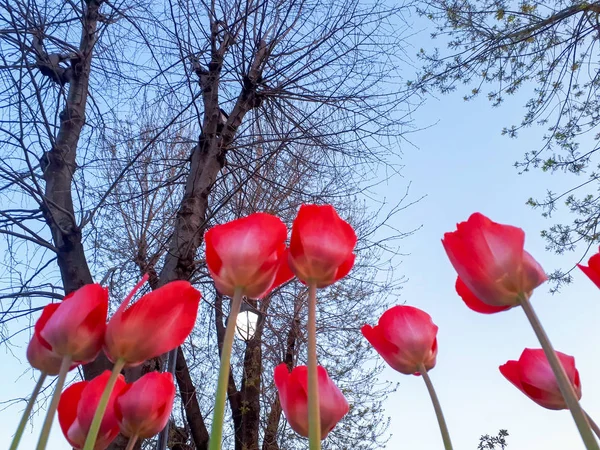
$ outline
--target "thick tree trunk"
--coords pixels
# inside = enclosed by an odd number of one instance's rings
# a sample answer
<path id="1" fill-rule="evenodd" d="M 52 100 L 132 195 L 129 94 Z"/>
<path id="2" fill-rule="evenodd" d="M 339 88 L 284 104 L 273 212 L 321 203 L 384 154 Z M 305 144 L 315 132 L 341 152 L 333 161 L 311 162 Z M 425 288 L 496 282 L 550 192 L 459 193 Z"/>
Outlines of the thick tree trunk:
<path id="1" fill-rule="evenodd" d="M 217 48 L 213 45 L 212 58 L 207 71 L 201 77 L 200 83 L 203 91 L 204 117 L 202 132 L 199 141 L 192 154 L 190 172 L 187 178 L 185 192 L 177 214 L 174 232 L 169 244 L 169 250 L 159 277 L 159 284 L 163 285 L 174 280 L 189 280 L 195 270 L 196 253 L 202 242 L 203 234 L 206 229 L 208 202 L 213 185 L 226 160 L 226 153 L 246 113 L 255 107 L 256 90 L 243 89 L 232 111 L 222 132 L 217 131 L 222 116 L 219 105 L 219 86 L 223 57 L 226 47 Z M 186 410 L 186 419 L 191 429 L 195 445 L 200 449 L 205 443 L 204 438 L 206 427 L 195 395 L 189 395 Z M 239 394 L 231 375 L 228 393 L 235 429 L 240 427 L 242 416 L 239 400 Z M 186 380 L 192 381 L 181 347 L 177 352 L 183 359 L 177 358 L 175 369 L 181 371 L 177 379 L 179 389 L 190 391 L 190 385 Z M 266 54 L 266 46 L 258 51 L 248 77 L 254 80 L 258 79 Z M 222 316 L 220 322 L 222 328 Z"/>
<path id="2" fill-rule="evenodd" d="M 199 406 L 196 395 L 196 390 L 192 379 L 191 378 L 185 357 L 182 351 L 178 351 L 177 355 L 176 370 L 176 377 L 179 388 L 182 403 L 184 407 L 187 422 L 191 432 L 193 441 L 197 450 L 205 450 L 208 448 L 209 434 L 204 422 Z"/>
<path id="3" fill-rule="evenodd" d="M 84 125 L 91 65 L 96 37 L 100 0 L 89 0 L 86 5 L 82 19 L 82 31 L 78 58 L 72 61 L 73 73 L 69 86 L 65 108 L 60 115 L 60 127 L 52 148 L 42 156 L 40 163 L 45 183 L 44 203 L 42 207 L 45 219 L 51 231 L 54 244 L 58 250 L 57 259 L 65 292 L 67 294 L 93 281 L 83 248 L 81 230 L 76 220 L 72 196 L 72 183 L 76 165 L 76 153 L 81 132 Z M 103 354 L 97 360 L 84 366 L 85 379 L 90 379 L 112 366 Z"/>

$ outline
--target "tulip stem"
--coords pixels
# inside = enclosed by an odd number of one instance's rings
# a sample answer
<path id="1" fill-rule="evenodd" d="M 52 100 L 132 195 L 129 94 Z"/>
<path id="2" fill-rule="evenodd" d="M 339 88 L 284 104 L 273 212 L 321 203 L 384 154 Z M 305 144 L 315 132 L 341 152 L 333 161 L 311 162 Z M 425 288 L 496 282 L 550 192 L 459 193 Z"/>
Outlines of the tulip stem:
<path id="1" fill-rule="evenodd" d="M 51 402 L 46 415 L 41 433 L 37 445 L 36 450 L 45 450 L 53 422 L 67 374 L 70 368 L 72 361 L 70 356 L 64 356 L 62 360 Z"/>
<path id="2" fill-rule="evenodd" d="M 317 364 L 316 343 L 316 283 L 309 283 L 309 290 L 308 315 L 308 391 L 309 435 L 309 450 L 321 450 L 321 427 L 319 401 L 318 380 Z"/>
<path id="3" fill-rule="evenodd" d="M 448 429 L 439 400 L 436 393 L 433 385 L 426 368 L 422 365 L 419 367 L 419 371 L 425 383 L 429 393 L 435 412 L 438 422 L 444 444 L 445 450 L 452 450 L 452 445 Z"/>
<path id="4" fill-rule="evenodd" d="M 125 450 L 133 450 L 134 447 L 138 439 L 138 437 L 136 434 L 129 439 L 127 446 Z"/>
<path id="5" fill-rule="evenodd" d="M 227 390 L 230 371 L 230 362 L 235 331 L 237 317 L 240 311 L 241 303 L 243 292 L 242 288 L 236 288 L 231 303 L 231 307 L 221 351 L 221 355 L 219 375 L 216 395 L 211 433 L 209 444 L 209 450 L 220 450 L 222 441 L 224 415 L 227 396 Z"/>
<path id="6" fill-rule="evenodd" d="M 46 372 L 42 372 L 39 378 L 29 399 L 26 407 L 24 411 L 16 432 L 14 436 L 9 450 L 16 450 L 18 446 L 26 425 L 29 418 L 37 397 L 40 391 L 47 376 Z"/>
<path id="7" fill-rule="evenodd" d="M 596 423 L 584 409 L 584 412 L 592 429 L 598 438 L 600 439 L 600 428 Z"/>
<path id="8" fill-rule="evenodd" d="M 585 414 L 579 403 L 573 387 L 542 325 L 529 300 L 525 295 L 521 293 L 518 298 L 519 302 L 523 309 L 543 349 L 556 378 L 556 380 L 564 399 L 570 411 L 584 443 L 588 450 L 600 450 L 600 448 L 593 434 Z"/>
<path id="9" fill-rule="evenodd" d="M 125 365 L 126 361 L 122 359 L 118 359 L 114 365 L 109 379 L 108 380 L 97 407 L 84 444 L 83 450 L 93 450 L 96 443 L 98 433 L 100 429 L 101 423 L 110 399 L 113 390 L 121 371 Z"/>

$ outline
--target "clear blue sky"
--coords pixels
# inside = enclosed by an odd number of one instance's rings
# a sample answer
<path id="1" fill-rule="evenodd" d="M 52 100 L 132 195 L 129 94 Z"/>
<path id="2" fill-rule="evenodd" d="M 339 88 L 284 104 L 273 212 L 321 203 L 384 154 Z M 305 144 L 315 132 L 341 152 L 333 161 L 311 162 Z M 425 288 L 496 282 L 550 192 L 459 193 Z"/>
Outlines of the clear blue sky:
<path id="1" fill-rule="evenodd" d="M 497 367 L 510 359 L 517 359 L 525 347 L 540 348 L 522 311 L 517 309 L 493 315 L 483 315 L 471 312 L 454 292 L 455 275 L 440 242 L 444 232 L 455 230 L 455 224 L 466 219 L 472 212 L 479 211 L 498 222 L 519 226 L 526 231 L 526 247 L 548 272 L 558 267 L 569 267 L 578 261 L 579 253 L 557 256 L 547 252 L 539 231 L 553 222 L 524 204 L 529 196 L 542 197 L 548 186 L 557 192 L 574 184 L 573 177 L 532 172 L 520 176 L 512 164 L 526 151 L 540 146 L 540 130 L 530 130 L 516 141 L 500 135 L 501 127 L 518 121 L 524 112 L 518 99 L 510 100 L 501 108 L 494 110 L 484 98 L 468 103 L 463 102 L 460 92 L 427 103 L 414 117 L 420 125 L 439 119 L 435 127 L 411 136 L 418 150 L 405 146 L 402 161 L 405 165 L 404 176 L 412 182 L 412 198 L 427 194 L 426 198 L 397 218 L 396 225 L 405 231 L 422 224 L 422 230 L 404 242 L 403 251 L 408 252 L 399 271 L 409 277 L 399 301 L 427 310 L 439 328 L 439 353 L 437 365 L 430 373 L 443 406 L 455 449 L 463 450 L 476 449 L 480 434 L 495 434 L 502 427 L 509 431 L 509 450 L 579 450 L 584 448 L 568 411 L 548 411 L 533 403 L 501 376 Z M 542 285 L 532 297 L 532 301 L 556 349 L 575 356 L 583 387 L 582 405 L 592 417 L 600 420 L 600 367 L 598 347 L 600 343 L 600 292 L 578 269 L 574 274 L 574 283 L 555 295 L 549 294 L 547 285 Z M 391 422 L 392 438 L 386 449 L 430 450 L 443 448 L 435 417 L 422 379 L 401 375 L 387 368 L 383 376 L 401 383 L 399 389 L 391 394 L 386 406 Z M 568 216 L 564 211 L 554 216 L 557 221 Z M 397 187 L 389 186 L 388 193 L 398 192 Z"/>
<path id="2" fill-rule="evenodd" d="M 475 450 L 480 434 L 494 434 L 501 428 L 509 429 L 509 450 L 579 450 L 584 449 L 568 411 L 547 411 L 528 399 L 500 375 L 497 367 L 510 359 L 517 359 L 525 347 L 538 348 L 539 344 L 520 309 L 488 316 L 475 313 L 466 308 L 454 291 L 455 273 L 445 255 L 440 240 L 444 232 L 453 230 L 457 222 L 465 220 L 473 211 L 480 211 L 496 221 L 521 226 L 526 232 L 526 249 L 549 271 L 558 266 L 567 267 L 577 262 L 578 253 L 558 257 L 545 251 L 539 231 L 551 223 L 524 204 L 529 196 L 543 196 L 546 186 L 558 191 L 573 181 L 562 174 L 552 175 L 533 172 L 520 176 L 512 165 L 526 151 L 539 146 L 539 131 L 531 131 L 514 141 L 499 135 L 501 127 L 517 121 L 522 116 L 521 101 L 509 101 L 500 109 L 492 109 L 485 99 L 465 104 L 459 93 L 430 101 L 414 115 L 416 122 L 420 127 L 440 120 L 437 126 L 410 136 L 417 148 L 403 145 L 404 178 L 386 187 L 383 192 L 389 197 L 403 191 L 407 181 L 412 181 L 412 199 L 427 194 L 426 198 L 397 217 L 396 227 L 406 231 L 423 224 L 422 230 L 402 243 L 404 252 L 409 253 L 398 272 L 409 277 L 399 301 L 424 309 L 439 327 L 439 353 L 437 365 L 430 373 L 440 397 L 456 450 Z M 600 291 L 581 273 L 575 272 L 574 283 L 555 296 L 550 294 L 545 284 L 533 295 L 533 303 L 556 349 L 575 356 L 583 386 L 582 404 L 591 416 L 600 420 L 600 367 L 598 347 L 600 343 Z M 399 389 L 390 395 L 386 405 L 392 437 L 386 449 L 432 450 L 443 448 L 435 417 L 422 379 L 385 370 L 383 377 L 400 383 Z M 28 396 L 33 386 L 31 374 L 10 355 L 2 353 L 3 368 L 0 381 L 0 400 Z M 15 430 L 21 407 L 0 410 L 0 437 L 10 437 Z M 48 449 L 68 449 L 56 423 Z M 25 437 L 21 449 L 33 449 L 41 426 L 39 418 L 34 422 L 36 433 Z M 25 362 L 23 347 L 14 349 L 14 356 Z M 0 439 L 0 450 L 8 449 L 8 439 Z M 557 220 L 565 217 L 564 212 L 555 216 Z"/>

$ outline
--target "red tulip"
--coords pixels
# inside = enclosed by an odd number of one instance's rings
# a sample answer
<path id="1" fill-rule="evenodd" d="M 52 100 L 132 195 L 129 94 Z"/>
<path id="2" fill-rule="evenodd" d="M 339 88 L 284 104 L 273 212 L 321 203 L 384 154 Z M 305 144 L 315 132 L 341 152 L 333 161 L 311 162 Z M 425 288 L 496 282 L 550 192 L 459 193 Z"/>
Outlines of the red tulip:
<path id="1" fill-rule="evenodd" d="M 141 439 L 149 438 L 160 432 L 165 426 L 169 419 L 173 405 L 175 394 L 175 387 L 172 374 L 168 373 L 150 372 L 133 383 L 126 386 L 121 392 L 115 403 L 115 413 L 120 426 L 121 433 L 128 437 L 136 436 Z"/>
<path id="2" fill-rule="evenodd" d="M 97 284 L 89 284 L 69 294 L 59 303 L 47 305 L 42 315 L 45 320 L 38 320 L 35 326 L 35 332 L 43 345 L 62 357 L 69 356 L 73 361 L 85 363 L 94 360 L 101 350 L 105 332 L 108 307 L 108 291 Z"/>
<path id="3" fill-rule="evenodd" d="M 596 284 L 596 286 L 600 288 L 600 253 L 597 253 L 591 257 L 588 262 L 588 267 L 581 264 L 576 265 L 587 275 L 590 280 Z"/>
<path id="4" fill-rule="evenodd" d="M 316 283 L 317 287 L 321 288 L 332 284 L 347 275 L 353 267 L 355 258 L 353 252 L 357 242 L 357 237 L 351 225 L 340 218 L 334 208 L 330 205 L 321 206 L 315 205 L 301 205 L 297 216 L 293 223 L 289 253 L 289 263 L 292 270 L 300 280 L 306 284 Z"/>
<path id="5" fill-rule="evenodd" d="M 518 295 L 524 295 L 528 298 L 536 287 L 543 283 L 547 278 L 542 268 L 524 248 L 524 231 L 515 227 L 496 223 L 479 213 L 475 213 L 465 222 L 459 223 L 455 232 L 445 233 L 442 243 L 450 260 L 462 282 L 470 293 L 482 303 L 495 307 L 513 307 L 519 304 Z"/>
<path id="6" fill-rule="evenodd" d="M 97 407 L 103 392 L 110 377 L 110 371 L 105 371 L 104 373 L 90 381 L 84 381 L 73 384 L 62 393 L 58 407 L 58 418 L 63 433 L 70 445 L 77 449 L 81 449 L 83 447 Z M 105 450 L 119 433 L 119 426 L 114 409 L 114 404 L 116 399 L 125 385 L 124 377 L 119 375 L 109 400 L 107 408 L 101 423 L 94 450 Z"/>
<path id="7" fill-rule="evenodd" d="M 392 368 L 403 374 L 419 374 L 423 367 L 428 371 L 435 366 L 437 353 L 437 334 L 438 328 L 432 321 L 431 317 L 420 309 L 409 306 L 394 306 L 382 314 L 377 326 L 364 325 L 360 331 L 375 349 Z"/>
<path id="8" fill-rule="evenodd" d="M 308 370 L 306 366 L 298 366 L 289 372 L 286 364 L 282 363 L 275 368 L 274 381 L 279 393 L 279 399 L 287 420 L 293 430 L 304 437 L 308 437 Z M 321 439 L 325 439 L 328 434 L 349 411 L 349 405 L 342 393 L 329 377 L 326 370 L 321 366 L 317 366 L 318 378 L 319 402 L 321 426 Z"/>
<path id="9" fill-rule="evenodd" d="M 265 213 L 256 213 L 221 225 L 216 225 L 205 233 L 207 267 L 216 287 L 222 294 L 233 297 L 236 288 L 243 288 L 243 295 L 252 298 L 260 298 L 293 276 L 283 257 L 286 249 L 287 228 L 279 218 Z"/>
<path id="10" fill-rule="evenodd" d="M 560 390 L 554 374 L 543 350 L 539 349 L 525 349 L 517 361 L 512 360 L 499 367 L 501 373 L 513 384 L 527 396 L 539 405 L 552 410 L 568 409 Z M 579 374 L 575 366 L 575 361 L 573 357 L 560 352 L 556 352 L 579 399 L 581 398 L 581 387 Z"/>
<path id="11" fill-rule="evenodd" d="M 124 360 L 127 367 L 137 366 L 147 360 L 165 353 L 181 345 L 191 332 L 195 324 L 201 294 L 186 281 L 173 281 L 145 295 L 132 305 L 127 308 L 131 294 L 121 305 L 107 324 L 104 351 L 111 361 Z"/>

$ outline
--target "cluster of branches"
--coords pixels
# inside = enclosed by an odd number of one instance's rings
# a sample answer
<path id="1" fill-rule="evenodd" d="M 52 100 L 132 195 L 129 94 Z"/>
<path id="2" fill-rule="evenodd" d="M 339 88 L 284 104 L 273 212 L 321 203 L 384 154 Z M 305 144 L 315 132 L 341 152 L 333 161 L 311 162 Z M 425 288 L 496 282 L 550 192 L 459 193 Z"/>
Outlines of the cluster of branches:
<path id="1" fill-rule="evenodd" d="M 379 449 L 387 437 L 387 422 L 380 404 L 393 386 L 374 382 L 380 368 L 358 334 L 360 325 L 372 321 L 395 298 L 403 278 L 393 275 L 399 239 L 408 235 L 390 227 L 389 220 L 408 206 L 404 195 L 373 209 L 370 194 L 383 181 L 378 173 L 398 174 L 393 152 L 404 131 L 412 104 L 394 88 L 403 52 L 402 34 L 404 5 L 383 2 L 292 0 L 229 1 L 141 0 L 24 1 L 0 0 L 0 137 L 3 149 L 0 161 L 0 232 L 5 252 L 0 273 L 2 341 L 9 346 L 18 334 L 27 332 L 36 312 L 48 302 L 89 283 L 105 279 L 116 302 L 143 272 L 150 274 L 149 290 L 178 279 L 191 280 L 204 294 L 196 329 L 176 357 L 178 405 L 172 417 L 168 445 L 172 450 L 207 449 L 208 428 L 228 301 L 217 293 L 208 276 L 201 247 L 203 234 L 209 227 L 259 210 L 277 214 L 290 225 L 300 202 L 330 202 L 355 226 L 359 239 L 357 266 L 349 278 L 322 294 L 319 303 L 319 357 L 351 402 L 351 412 L 324 444 L 325 449 Z M 236 342 L 228 391 L 229 418 L 226 448 L 256 450 L 295 449 L 303 445 L 285 424 L 271 377 L 273 367 L 282 361 L 291 366 L 305 362 L 305 287 L 294 281 L 261 301 L 249 301 L 261 314 L 256 334 L 249 342 Z M 159 358 L 124 373 L 130 382 L 149 371 L 164 369 L 165 361 Z M 111 366 L 105 357 L 84 366 L 83 374 L 88 380 Z M 124 449 L 124 440 L 116 440 L 110 450 Z"/>
<path id="2" fill-rule="evenodd" d="M 433 21 L 436 27 L 432 37 L 440 39 L 448 49 L 422 50 L 418 53 L 424 64 L 418 82 L 412 84 L 422 92 L 437 90 L 445 93 L 466 85 L 465 101 L 477 96 L 488 86 L 487 97 L 495 107 L 501 105 L 507 96 L 520 92 L 525 98 L 525 114 L 519 123 L 510 124 L 502 129 L 502 133 L 514 139 L 526 127 L 539 126 L 546 131 L 540 146 L 529 151 L 514 165 L 521 171 L 537 169 L 547 172 L 563 172 L 574 176 L 570 190 L 557 192 L 549 187 L 546 197 L 541 199 L 529 198 L 528 204 L 542 211 L 543 216 L 549 217 L 562 205 L 574 218 L 567 223 L 556 223 L 541 233 L 547 242 L 548 249 L 560 254 L 583 246 L 582 259 L 589 248 L 599 242 L 600 200 L 598 178 L 599 123 L 600 73 L 598 67 L 600 28 L 600 2 L 556 0 L 552 2 L 492 0 L 427 0 L 417 7 L 421 15 Z M 551 276 L 556 288 L 571 280 L 570 271 L 558 269 Z"/>

